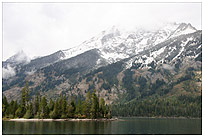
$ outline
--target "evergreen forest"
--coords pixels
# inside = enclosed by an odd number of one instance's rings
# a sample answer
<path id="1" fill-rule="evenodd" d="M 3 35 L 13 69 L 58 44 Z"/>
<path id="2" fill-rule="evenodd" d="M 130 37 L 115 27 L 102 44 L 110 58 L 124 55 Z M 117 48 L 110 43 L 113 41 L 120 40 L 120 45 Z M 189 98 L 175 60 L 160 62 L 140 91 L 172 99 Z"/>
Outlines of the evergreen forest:
<path id="1" fill-rule="evenodd" d="M 45 119 L 49 118 L 54 119 L 59 119 L 76 118 L 83 119 L 87 118 L 91 119 L 104 118 L 110 119 L 112 117 L 111 114 L 111 106 L 106 105 L 104 99 L 102 98 L 99 99 L 95 91 L 91 93 L 89 92 L 87 93 L 86 98 L 84 101 L 79 100 L 75 101 L 73 97 L 69 100 L 66 99 L 66 96 L 61 95 L 57 100 L 53 101 L 51 98 L 48 102 L 48 100 L 45 96 L 41 96 L 38 92 L 37 94 L 34 98 L 30 98 L 29 93 L 29 91 L 30 93 L 28 81 L 25 86 L 22 90 L 21 101 L 19 105 L 18 102 L 13 100 L 9 103 L 6 97 L 3 98 L 2 106 L 3 118 L 24 118 L 29 119 L 34 118 L 41 119 Z"/>

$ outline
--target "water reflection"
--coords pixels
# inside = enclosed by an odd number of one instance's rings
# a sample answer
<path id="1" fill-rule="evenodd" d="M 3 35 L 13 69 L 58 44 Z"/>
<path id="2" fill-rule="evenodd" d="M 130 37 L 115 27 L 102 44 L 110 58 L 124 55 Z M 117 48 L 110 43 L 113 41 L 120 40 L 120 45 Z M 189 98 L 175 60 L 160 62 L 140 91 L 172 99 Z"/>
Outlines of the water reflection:
<path id="1" fill-rule="evenodd" d="M 85 121 L 73 122 L 61 122 L 55 121 L 57 122 L 19 122 L 7 121 L 3 121 L 3 134 L 79 134 L 77 135 L 84 134 L 201 134 L 202 132 L 202 126 L 201 119 L 167 119 L 163 118 L 159 119 L 155 118 L 123 118 L 122 120 L 114 121 L 104 121 L 100 122 L 96 121 L 91 121 L 83 122 Z"/>

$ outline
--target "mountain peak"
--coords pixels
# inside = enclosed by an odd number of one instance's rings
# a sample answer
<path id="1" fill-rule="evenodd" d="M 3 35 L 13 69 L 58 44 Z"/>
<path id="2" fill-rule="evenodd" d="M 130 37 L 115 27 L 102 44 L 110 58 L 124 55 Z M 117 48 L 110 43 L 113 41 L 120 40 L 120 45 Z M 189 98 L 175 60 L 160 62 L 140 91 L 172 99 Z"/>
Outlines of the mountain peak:
<path id="1" fill-rule="evenodd" d="M 90 39 L 85 41 L 81 44 L 75 47 L 66 50 L 62 50 L 65 56 L 61 59 L 67 59 L 78 55 L 89 50 L 94 49 L 99 49 L 103 58 L 110 61 L 119 61 L 116 59 L 120 59 L 134 55 L 146 48 L 151 47 L 171 38 L 174 37 L 184 34 L 188 34 L 196 31 L 196 29 L 189 24 L 185 23 L 181 23 L 171 22 L 163 25 L 163 27 L 156 31 L 147 31 L 142 28 L 141 29 L 136 27 L 136 28 L 131 31 L 126 30 L 126 29 L 121 26 L 116 26 L 114 25 L 109 27 L 105 30 Z"/>
<path id="2" fill-rule="evenodd" d="M 184 30 L 188 28 L 196 31 L 197 29 L 194 27 L 189 23 L 181 23 L 178 28 L 182 30 Z"/>
<path id="3" fill-rule="evenodd" d="M 169 37 L 170 38 L 176 37 L 181 35 L 193 33 L 197 31 L 198 30 L 189 23 L 181 23 L 179 24 L 178 25 L 178 26 L 175 31 L 173 31 Z"/>
<path id="4" fill-rule="evenodd" d="M 103 33 L 100 35 L 108 35 L 112 34 L 114 36 L 119 36 L 120 35 L 120 31 L 119 27 L 112 25 L 114 26 L 112 26 L 107 29 L 101 32 Z"/>
<path id="5" fill-rule="evenodd" d="M 18 51 L 15 55 L 12 56 L 8 59 L 5 61 L 7 62 L 20 64 L 21 63 L 29 63 L 30 62 L 30 58 L 27 56 L 23 50 Z"/>

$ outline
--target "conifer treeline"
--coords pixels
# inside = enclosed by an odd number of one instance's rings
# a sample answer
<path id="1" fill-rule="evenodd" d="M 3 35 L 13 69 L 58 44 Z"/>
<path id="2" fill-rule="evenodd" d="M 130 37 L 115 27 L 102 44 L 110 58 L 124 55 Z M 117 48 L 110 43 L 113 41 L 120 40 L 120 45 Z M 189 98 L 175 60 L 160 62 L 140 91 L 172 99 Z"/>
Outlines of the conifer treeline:
<path id="1" fill-rule="evenodd" d="M 9 104 L 5 96 L 3 99 L 2 106 L 3 117 L 10 118 L 24 118 L 28 119 L 33 118 L 47 118 L 58 119 L 63 118 L 61 119 L 72 118 L 89 118 L 93 119 L 100 118 L 111 118 L 111 107 L 105 104 L 105 102 L 103 98 L 99 99 L 95 93 L 94 91 L 92 94 L 89 91 L 86 96 L 86 100 L 84 101 L 79 100 L 77 103 L 74 99 L 74 97 L 71 101 L 67 101 L 65 96 L 61 95 L 55 102 L 51 98 L 48 103 L 47 100 L 45 96 L 41 97 L 38 92 L 34 99 L 28 100 L 30 99 L 29 94 L 29 84 L 27 83 L 25 87 L 22 90 L 21 103 L 19 104 L 15 101 L 12 100 Z"/>

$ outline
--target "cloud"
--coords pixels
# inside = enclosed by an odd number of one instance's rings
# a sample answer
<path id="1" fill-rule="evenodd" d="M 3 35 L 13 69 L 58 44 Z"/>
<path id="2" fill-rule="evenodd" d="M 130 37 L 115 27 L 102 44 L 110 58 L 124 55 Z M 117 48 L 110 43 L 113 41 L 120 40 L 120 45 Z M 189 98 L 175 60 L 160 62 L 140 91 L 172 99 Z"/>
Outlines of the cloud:
<path id="1" fill-rule="evenodd" d="M 13 56 L 8 59 L 8 62 L 14 62 L 18 64 L 18 63 L 22 63 L 25 64 L 29 63 L 31 59 L 25 54 L 23 50 L 19 50 L 21 51 L 17 51 L 19 52 L 17 53 Z"/>
<path id="2" fill-rule="evenodd" d="M 114 25 L 132 29 L 134 27 L 141 27 L 147 29 L 154 29 L 161 26 L 165 22 L 188 22 L 198 29 L 201 29 L 201 3 L 3 3 L 3 59 L 5 60 L 16 53 L 19 49 L 23 49 L 31 58 L 35 56 L 44 56 L 54 52 L 76 46 L 80 44 L 84 41 L 98 34 L 102 31 Z"/>
<path id="3" fill-rule="evenodd" d="M 7 65 L 7 67 L 2 69 L 2 72 L 3 76 L 1 76 L 5 79 L 8 79 L 10 77 L 15 76 L 16 72 L 15 74 L 15 69 L 11 67 L 9 66 L 11 65 Z"/>

